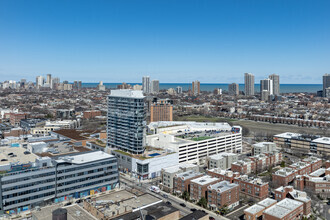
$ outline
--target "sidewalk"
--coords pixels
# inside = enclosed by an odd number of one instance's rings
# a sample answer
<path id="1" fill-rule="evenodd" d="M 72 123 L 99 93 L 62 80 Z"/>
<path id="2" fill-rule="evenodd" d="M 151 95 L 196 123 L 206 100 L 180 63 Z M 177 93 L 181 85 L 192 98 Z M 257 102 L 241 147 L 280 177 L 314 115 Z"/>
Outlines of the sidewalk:
<path id="1" fill-rule="evenodd" d="M 181 202 L 182 203 L 186 204 L 193 208 L 200 209 L 198 210 L 203 210 L 211 216 L 215 218 L 216 219 L 225 220 L 229 220 L 229 219 L 223 216 L 219 215 L 217 215 L 217 214 L 213 212 L 203 208 L 195 204 L 184 200 L 178 197 L 172 195 L 172 194 L 162 191 L 161 193 L 164 194 L 168 195 L 168 197 L 169 197 L 173 200 L 177 200 Z"/>

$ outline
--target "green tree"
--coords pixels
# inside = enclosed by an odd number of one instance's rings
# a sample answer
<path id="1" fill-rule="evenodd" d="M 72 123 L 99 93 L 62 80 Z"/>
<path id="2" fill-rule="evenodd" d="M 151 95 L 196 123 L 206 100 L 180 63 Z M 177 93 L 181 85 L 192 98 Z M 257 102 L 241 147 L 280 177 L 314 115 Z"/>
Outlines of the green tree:
<path id="1" fill-rule="evenodd" d="M 184 191 L 182 195 L 182 197 L 185 201 L 189 200 L 190 196 L 188 191 Z"/>
<path id="2" fill-rule="evenodd" d="M 285 167 L 285 161 L 282 161 L 280 165 L 281 167 Z"/>
<path id="3" fill-rule="evenodd" d="M 219 209 L 219 210 L 222 215 L 226 215 L 229 211 L 228 207 L 226 204 Z"/>
<path id="4" fill-rule="evenodd" d="M 207 202 L 206 198 L 202 197 L 198 202 L 197 204 L 202 207 L 205 208 L 207 207 Z"/>

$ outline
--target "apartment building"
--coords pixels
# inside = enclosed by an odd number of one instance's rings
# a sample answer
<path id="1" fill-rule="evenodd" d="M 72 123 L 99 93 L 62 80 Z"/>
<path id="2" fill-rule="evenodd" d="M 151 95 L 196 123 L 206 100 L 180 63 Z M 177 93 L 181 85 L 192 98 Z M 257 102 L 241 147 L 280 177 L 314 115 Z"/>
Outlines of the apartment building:
<path id="1" fill-rule="evenodd" d="M 37 206 L 43 206 L 54 202 L 56 203 L 68 200 L 72 198 L 80 198 L 115 188 L 119 182 L 117 163 L 116 158 L 110 155 L 100 151 L 88 152 L 55 157 L 54 158 L 46 157 L 40 157 L 30 152 L 26 153 L 26 149 L 18 147 L 2 147 L 0 169 L 2 173 L 0 177 L 1 186 L 0 195 L 0 213 L 15 214 L 32 209 Z"/>
<path id="2" fill-rule="evenodd" d="M 231 168 L 231 165 L 232 163 L 237 161 L 238 159 L 238 155 L 233 153 L 228 153 L 224 152 L 219 154 L 208 156 L 206 158 L 207 165 L 209 169 L 218 168 L 225 170 Z"/>
<path id="3" fill-rule="evenodd" d="M 310 156 L 310 157 L 302 159 L 302 161 L 307 163 L 310 164 L 311 164 L 311 172 L 313 172 L 321 168 L 322 166 L 322 159 L 312 156 Z"/>
<path id="4" fill-rule="evenodd" d="M 18 126 L 19 125 L 21 120 L 26 119 L 27 119 L 27 118 L 29 114 L 27 113 L 10 113 L 10 124 L 14 126 Z"/>
<path id="5" fill-rule="evenodd" d="M 99 110 L 91 110 L 89 111 L 84 111 L 83 114 L 83 119 L 92 119 L 98 116 L 101 116 L 101 111 Z"/>
<path id="6" fill-rule="evenodd" d="M 269 186 L 268 182 L 263 182 L 262 179 L 258 178 L 249 177 L 246 175 L 242 175 L 244 176 L 235 177 L 233 181 L 235 183 L 239 185 L 240 193 L 241 196 L 260 201 L 268 197 L 269 190 Z"/>
<path id="7" fill-rule="evenodd" d="M 174 178 L 176 174 L 185 172 L 190 171 L 197 173 L 199 172 L 199 167 L 196 165 L 188 163 L 184 163 L 180 164 L 161 169 L 162 184 L 161 185 L 163 190 L 167 192 L 173 192 L 174 184 Z"/>
<path id="8" fill-rule="evenodd" d="M 281 169 L 272 174 L 272 180 L 276 187 L 277 186 L 286 186 L 290 184 L 293 184 L 293 182 L 295 178 L 298 174 L 298 171 L 292 168 L 287 167 L 282 169 Z"/>
<path id="9" fill-rule="evenodd" d="M 298 171 L 298 175 L 310 174 L 311 172 L 311 164 L 300 161 L 295 163 L 294 163 L 290 165 L 289 166 L 289 167 Z"/>
<path id="10" fill-rule="evenodd" d="M 276 151 L 276 144 L 272 142 L 262 142 L 258 143 L 252 145 L 253 150 L 253 154 L 256 155 L 272 152 Z"/>
<path id="11" fill-rule="evenodd" d="M 268 198 L 265 199 L 250 207 L 244 210 L 245 219 L 248 220 L 264 219 L 262 218 L 263 214 L 264 210 L 265 210 L 270 207 L 276 204 L 277 202 L 276 200 Z"/>
<path id="12" fill-rule="evenodd" d="M 173 108 L 172 101 L 168 100 L 154 100 L 150 106 L 150 122 L 165 121 L 173 121 Z"/>
<path id="13" fill-rule="evenodd" d="M 301 175 L 296 177 L 294 184 L 295 188 L 299 189 L 300 190 L 309 191 L 313 193 L 317 194 L 323 198 L 328 198 L 330 195 L 330 171 L 329 167 L 326 171 L 326 173 L 319 177 L 308 175 Z"/>
<path id="14" fill-rule="evenodd" d="M 197 178 L 201 177 L 205 174 L 198 172 L 196 172 L 191 170 L 185 172 L 176 174 L 173 179 L 173 192 L 180 194 L 181 194 L 186 191 L 190 194 L 190 181 Z"/>
<path id="15" fill-rule="evenodd" d="M 263 211 L 263 219 L 268 220 L 296 220 L 301 219 L 303 216 L 303 204 L 302 202 L 286 198 L 285 199 L 270 207 Z"/>
<path id="16" fill-rule="evenodd" d="M 230 182 L 228 183 L 233 183 L 235 177 L 238 177 L 240 174 L 238 172 L 234 172 L 229 170 L 224 170 L 220 168 L 215 168 L 207 170 L 207 174 L 210 176 L 218 178 L 222 181 L 224 180 Z"/>
<path id="17" fill-rule="evenodd" d="M 165 149 L 171 149 L 171 150 L 179 153 L 179 162 L 182 163 L 186 162 L 200 164 L 205 164 L 207 156 L 213 155 L 225 152 L 234 153 L 239 153 L 242 149 L 242 131 L 241 127 L 233 126 L 233 127 L 226 123 L 205 123 L 172 121 L 174 122 L 154 122 L 149 124 L 148 127 L 149 132 L 154 134 L 146 136 L 146 144 L 149 146 Z"/>
<path id="18" fill-rule="evenodd" d="M 287 198 L 299 201 L 303 203 L 303 215 L 305 216 L 309 216 L 311 212 L 311 198 L 308 197 L 306 192 L 300 191 L 294 189 L 293 186 L 288 186 L 284 187 L 282 186 L 276 189 L 275 190 L 275 199 L 278 201 L 280 201 L 286 198 Z"/>
<path id="19" fill-rule="evenodd" d="M 190 182 L 190 198 L 193 200 L 198 201 L 203 197 L 207 199 L 208 197 L 208 186 L 214 184 L 218 182 L 220 182 L 221 181 L 217 178 L 206 175 L 192 180 Z"/>
<path id="20" fill-rule="evenodd" d="M 236 162 L 232 163 L 231 168 L 231 169 L 233 172 L 237 172 L 241 174 L 246 174 L 255 173 L 256 171 L 256 163 L 253 161 L 249 159 L 244 159 L 246 160 L 240 160 Z"/>
<path id="21" fill-rule="evenodd" d="M 231 183 L 227 181 L 222 181 L 217 183 L 209 185 L 207 188 L 208 190 L 208 197 L 206 197 L 208 201 L 208 205 L 211 209 L 216 210 L 220 209 L 224 206 L 227 206 L 230 210 L 238 205 L 239 205 L 239 185 L 234 183 Z"/>

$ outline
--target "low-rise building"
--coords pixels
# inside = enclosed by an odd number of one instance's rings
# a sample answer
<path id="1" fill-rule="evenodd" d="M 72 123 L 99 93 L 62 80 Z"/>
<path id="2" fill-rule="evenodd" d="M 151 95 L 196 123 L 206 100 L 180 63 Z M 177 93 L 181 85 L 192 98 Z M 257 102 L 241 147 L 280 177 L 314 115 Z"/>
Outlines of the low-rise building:
<path id="1" fill-rule="evenodd" d="M 174 182 L 173 191 L 178 194 L 181 194 L 185 192 L 185 191 L 189 193 L 190 195 L 190 181 L 194 179 L 198 178 L 204 175 L 203 173 L 196 172 L 192 170 L 181 173 L 177 173 L 174 177 L 173 182 Z"/>
<path id="2" fill-rule="evenodd" d="M 311 172 L 313 172 L 321 168 L 322 166 L 322 159 L 312 156 L 310 156 L 310 157 L 302 159 L 302 161 L 307 163 L 310 164 L 311 164 Z"/>
<path id="3" fill-rule="evenodd" d="M 190 197 L 192 200 L 199 201 L 203 196 L 206 200 L 208 197 L 208 186 L 214 184 L 218 182 L 220 182 L 221 181 L 217 178 L 206 175 L 192 180 L 190 182 Z"/>
<path id="4" fill-rule="evenodd" d="M 188 163 L 182 163 L 176 165 L 164 168 L 161 171 L 161 175 L 162 181 L 161 185 L 163 190 L 167 192 L 173 192 L 174 184 L 174 178 L 176 174 L 185 172 L 190 171 L 197 173 L 199 172 L 199 167 L 196 165 Z"/>
<path id="5" fill-rule="evenodd" d="M 255 173 L 256 171 L 256 164 L 255 162 L 250 160 L 251 159 L 247 159 L 243 160 L 240 160 L 236 162 L 232 163 L 231 168 L 231 169 L 233 172 L 237 172 L 241 174 L 246 174 Z"/>
<path id="6" fill-rule="evenodd" d="M 224 180 L 229 182 L 232 183 L 233 183 L 234 178 L 239 176 L 241 175 L 237 172 L 235 172 L 228 170 L 224 170 L 219 168 L 215 168 L 213 169 L 207 170 L 207 174 L 213 177 L 219 178 L 222 182 Z"/>
<path id="7" fill-rule="evenodd" d="M 240 195 L 247 198 L 254 199 L 258 201 L 262 200 L 268 197 L 269 190 L 269 186 L 268 182 L 264 182 L 259 178 L 248 177 L 247 175 L 245 175 L 238 177 L 234 178 L 233 182 L 239 185 L 240 187 Z"/>
<path id="8" fill-rule="evenodd" d="M 311 172 L 311 164 L 309 164 L 304 162 L 298 161 L 300 162 L 297 162 L 288 166 L 291 168 L 297 170 L 298 175 L 310 174 Z"/>
<path id="9" fill-rule="evenodd" d="M 259 142 L 261 143 L 257 143 L 252 145 L 253 149 L 253 154 L 256 155 L 267 153 L 268 153 L 276 151 L 276 144 L 272 142 Z"/>
<path id="10" fill-rule="evenodd" d="M 303 208 L 304 211 L 303 212 L 304 216 L 309 216 L 311 212 L 311 198 L 308 197 L 306 192 L 295 190 L 292 186 L 288 186 L 284 187 L 282 186 L 276 189 L 275 190 L 275 199 L 278 201 L 280 201 L 286 198 L 287 198 L 299 201 L 303 203 L 304 203 Z"/>
<path id="11" fill-rule="evenodd" d="M 231 168 L 231 164 L 237 161 L 238 159 L 238 155 L 233 153 L 228 153 L 224 152 L 219 154 L 208 156 L 206 158 L 207 165 L 209 169 L 218 168 L 225 170 Z"/>
<path id="12" fill-rule="evenodd" d="M 265 199 L 250 207 L 244 210 L 245 218 L 247 220 L 251 220 L 262 219 L 263 213 L 263 211 L 272 206 L 276 204 L 277 203 L 276 200 L 268 198 Z"/>
<path id="13" fill-rule="evenodd" d="M 273 184 L 276 186 L 286 186 L 290 184 L 293 184 L 293 182 L 295 178 L 298 174 L 298 171 L 292 168 L 287 167 L 280 170 L 279 170 L 272 174 Z"/>
<path id="14" fill-rule="evenodd" d="M 239 185 L 234 183 L 231 183 L 227 181 L 222 181 L 217 183 L 210 185 L 207 187 L 208 191 L 208 197 L 206 197 L 208 201 L 208 205 L 211 209 L 216 210 L 226 206 L 230 209 L 234 208 L 235 207 L 239 204 Z"/>
<path id="15" fill-rule="evenodd" d="M 286 198 L 285 199 L 270 207 L 263 211 L 263 218 L 266 220 L 292 220 L 301 219 L 303 215 L 303 204 L 302 202 Z"/>

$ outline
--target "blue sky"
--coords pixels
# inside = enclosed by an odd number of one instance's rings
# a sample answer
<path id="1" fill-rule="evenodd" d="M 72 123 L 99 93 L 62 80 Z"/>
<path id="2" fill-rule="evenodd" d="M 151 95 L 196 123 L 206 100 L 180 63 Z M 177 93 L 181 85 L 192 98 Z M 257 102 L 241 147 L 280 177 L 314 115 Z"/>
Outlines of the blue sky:
<path id="1" fill-rule="evenodd" d="M 0 0 L 0 81 L 11 79 L 17 80 L 24 78 L 35 81 L 35 76 L 50 74 L 58 76 L 63 80 L 82 80 L 86 82 L 140 82 L 143 75 L 148 75 L 153 79 L 158 79 L 162 82 L 190 82 L 197 79 L 205 83 L 242 83 L 245 71 L 255 73 L 257 82 L 272 73 L 281 75 L 281 83 L 322 83 L 322 75 L 330 70 L 330 1 L 312 0 L 261 0 L 257 1 L 233 0 L 198 1 L 194 0 L 154 0 L 146 1 L 140 0 L 95 1 L 73 0 L 41 1 Z"/>

